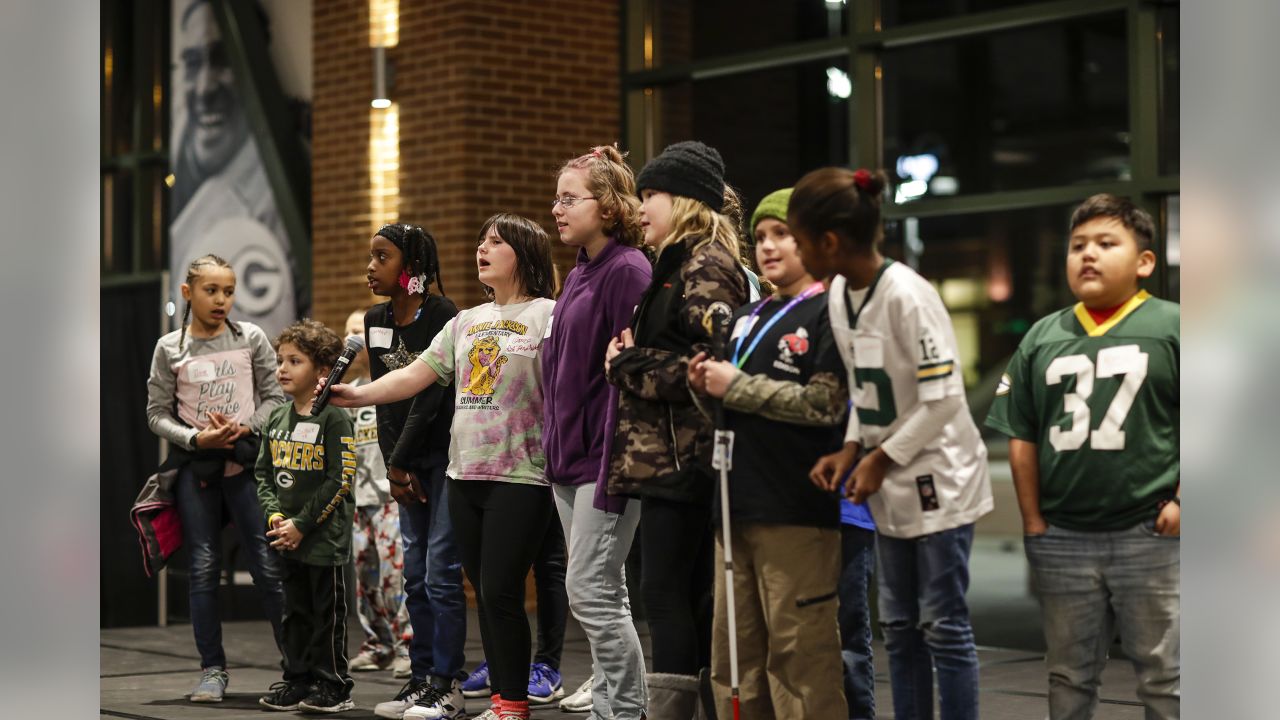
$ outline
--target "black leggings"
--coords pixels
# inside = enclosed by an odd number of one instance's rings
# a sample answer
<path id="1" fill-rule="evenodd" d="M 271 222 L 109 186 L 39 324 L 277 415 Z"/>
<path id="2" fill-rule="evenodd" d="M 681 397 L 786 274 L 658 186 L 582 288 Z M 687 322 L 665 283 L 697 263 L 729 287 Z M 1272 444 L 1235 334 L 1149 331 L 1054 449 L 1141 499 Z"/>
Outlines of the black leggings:
<path id="1" fill-rule="evenodd" d="M 537 599 L 537 646 L 533 662 L 544 663 L 559 672 L 568 616 L 570 610 L 566 586 L 567 559 L 565 542 L 561 523 L 553 517 L 548 526 L 533 566 Z"/>
<path id="2" fill-rule="evenodd" d="M 714 548 L 712 515 L 710 507 L 647 497 L 642 500 L 640 531 L 642 559 L 642 593 L 650 629 L 652 657 L 651 672 L 696 676 L 701 668 L 710 666 L 710 645 L 713 607 L 712 588 Z"/>
<path id="3" fill-rule="evenodd" d="M 531 641 L 528 620 L 524 607 L 526 578 L 540 547 L 553 511 L 549 487 L 504 482 L 450 479 L 449 510 L 464 569 L 476 592 L 482 644 L 490 670 L 492 692 L 512 701 L 527 701 L 528 673 Z"/>

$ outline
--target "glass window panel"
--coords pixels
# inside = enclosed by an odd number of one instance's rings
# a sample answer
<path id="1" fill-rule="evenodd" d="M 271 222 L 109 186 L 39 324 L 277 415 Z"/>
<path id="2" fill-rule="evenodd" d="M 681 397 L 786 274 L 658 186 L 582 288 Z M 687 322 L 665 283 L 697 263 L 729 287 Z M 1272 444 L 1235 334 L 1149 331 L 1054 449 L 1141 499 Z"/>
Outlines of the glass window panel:
<path id="1" fill-rule="evenodd" d="M 727 181 L 739 190 L 748 213 L 765 194 L 793 184 L 801 175 L 817 167 L 850 162 L 849 127 L 850 98 L 844 97 L 850 89 L 837 78 L 846 77 L 844 60 L 809 63 L 658 88 L 648 91 L 631 93 L 631 121 L 640 135 L 631 139 L 638 166 L 671 143 L 695 138 L 716 148 L 725 160 Z"/>
<path id="2" fill-rule="evenodd" d="M 1037 319 L 1075 302 L 1066 281 L 1066 238 L 1072 205 L 935 217 L 905 218 L 886 223 L 885 254 L 908 263 L 937 286 L 953 317 L 965 380 L 976 417 L 984 417 L 998 378 L 1024 334 Z"/>
<path id="3" fill-rule="evenodd" d="M 898 168 L 900 159 L 932 154 L 937 160 L 935 178 L 923 178 L 930 194 L 972 194 L 1092 181 L 1127 179 L 1129 175 L 1126 27 L 1123 12 L 1059 23 L 890 50 L 883 54 L 884 133 L 885 167 Z M 930 162 L 907 162 L 912 173 L 898 172 L 902 181 L 927 172 Z"/>
<path id="4" fill-rule="evenodd" d="M 103 274 L 131 272 L 133 260 L 132 245 L 132 177 L 127 171 L 103 173 L 101 190 L 102 234 L 102 252 L 101 265 Z"/>
<path id="5" fill-rule="evenodd" d="M 146 193 L 142 198 L 142 215 L 139 219 L 141 226 L 140 271 L 159 271 L 168 269 L 167 256 L 169 193 L 165 180 L 168 170 L 162 166 L 150 165 L 139 170 L 137 174 L 138 182 L 137 192 Z"/>
<path id="6" fill-rule="evenodd" d="M 1174 302 L 1180 302 L 1180 195 L 1170 195 L 1165 200 L 1165 257 L 1167 280 L 1167 292 L 1163 294 L 1165 298 Z"/>
<path id="7" fill-rule="evenodd" d="M 882 25 L 887 28 L 910 23 L 946 19 L 972 13 L 1005 9 L 1012 7 L 1034 4 L 1044 0 L 881 0 Z"/>
<path id="8" fill-rule="evenodd" d="M 1179 7 L 1163 7 L 1159 10 L 1161 62 L 1162 73 L 1161 82 L 1161 117 L 1162 121 L 1160 145 L 1161 157 L 1161 172 L 1168 174 L 1180 173 L 1180 116 L 1179 109 L 1180 95 L 1179 91 L 1180 75 L 1180 34 Z"/>
<path id="9" fill-rule="evenodd" d="M 129 153 L 132 149 L 133 110 L 132 91 L 133 76 L 132 47 L 132 21 L 133 3 L 128 0 L 116 0 L 103 7 L 102 26 L 102 46 L 100 51 L 101 73 L 102 131 L 101 137 L 103 156 L 109 156 Z"/>
<path id="10" fill-rule="evenodd" d="M 628 69 L 634 70 L 671 65 L 776 47 L 794 42 L 839 37 L 845 33 L 848 11 L 845 3 L 825 0 L 697 0 L 647 0 L 628 18 L 632 26 L 629 33 L 631 49 L 628 59 Z M 646 47 L 652 59 L 647 66 L 645 60 Z"/>

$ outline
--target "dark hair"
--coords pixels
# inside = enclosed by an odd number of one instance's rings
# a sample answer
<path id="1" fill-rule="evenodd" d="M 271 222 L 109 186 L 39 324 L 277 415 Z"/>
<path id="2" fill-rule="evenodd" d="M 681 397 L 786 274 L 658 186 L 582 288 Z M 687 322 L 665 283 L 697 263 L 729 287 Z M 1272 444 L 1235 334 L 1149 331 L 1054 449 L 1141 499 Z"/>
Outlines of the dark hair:
<path id="1" fill-rule="evenodd" d="M 1134 235 L 1139 252 L 1151 250 L 1154 244 L 1155 226 L 1151 215 L 1137 206 L 1127 198 L 1105 193 L 1092 195 L 1074 209 L 1070 220 L 1069 237 L 1080 226 L 1094 219 L 1101 218 L 1110 218 L 1119 222 Z"/>
<path id="2" fill-rule="evenodd" d="M 381 227 L 374 235 L 386 238 L 402 252 L 404 270 L 411 276 L 424 275 L 424 289 L 434 281 L 440 289 L 440 293 L 444 296 L 436 239 L 421 226 L 406 224 L 388 224 Z"/>
<path id="3" fill-rule="evenodd" d="M 531 297 L 553 299 L 555 286 L 550 240 L 545 231 L 536 223 L 518 215 L 507 213 L 498 213 L 487 219 L 478 233 L 478 243 L 482 243 L 491 228 L 496 229 L 499 236 L 512 247 L 516 258 L 516 270 L 523 293 Z M 493 298 L 493 289 L 485 286 L 486 297 Z"/>
<path id="4" fill-rule="evenodd" d="M 285 328 L 274 341 L 273 348 L 278 352 L 281 345 L 288 343 L 294 345 L 318 367 L 332 367 L 337 360 L 342 350 L 342 342 L 338 335 L 322 323 L 311 319 L 303 319 Z"/>
<path id="5" fill-rule="evenodd" d="M 194 260 L 188 265 L 185 283 L 190 286 L 194 283 L 201 273 L 202 269 L 209 266 L 224 268 L 232 271 L 234 278 L 234 269 L 226 260 L 216 254 L 207 254 Z M 191 312 L 191 304 L 188 300 L 185 306 L 180 334 L 179 353 L 183 349 Z M 238 336 L 240 331 L 236 323 L 230 321 L 229 312 L 225 322 L 232 333 Z"/>
<path id="6" fill-rule="evenodd" d="M 853 171 L 845 168 L 829 167 L 811 171 L 797 182 L 789 202 L 787 224 L 793 228 L 798 228 L 815 237 L 830 230 L 843 240 L 849 242 L 857 249 L 869 249 L 882 239 L 881 214 L 882 194 L 887 184 L 885 174 L 881 171 L 870 172 L 865 170 Z"/>

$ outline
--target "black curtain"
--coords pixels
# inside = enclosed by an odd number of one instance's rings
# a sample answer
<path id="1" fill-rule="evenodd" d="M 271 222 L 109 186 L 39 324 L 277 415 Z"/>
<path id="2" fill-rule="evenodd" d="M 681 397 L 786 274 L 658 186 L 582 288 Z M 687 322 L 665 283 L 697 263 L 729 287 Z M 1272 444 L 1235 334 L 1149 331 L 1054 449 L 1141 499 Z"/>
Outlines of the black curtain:
<path id="1" fill-rule="evenodd" d="M 102 627 L 155 624 L 157 616 L 157 583 L 145 576 L 137 537 L 127 515 L 141 486 L 158 465 L 158 440 L 146 425 L 146 385 L 155 344 L 160 334 L 160 285 L 158 281 L 103 288 L 101 292 L 101 426 L 100 621 Z"/>

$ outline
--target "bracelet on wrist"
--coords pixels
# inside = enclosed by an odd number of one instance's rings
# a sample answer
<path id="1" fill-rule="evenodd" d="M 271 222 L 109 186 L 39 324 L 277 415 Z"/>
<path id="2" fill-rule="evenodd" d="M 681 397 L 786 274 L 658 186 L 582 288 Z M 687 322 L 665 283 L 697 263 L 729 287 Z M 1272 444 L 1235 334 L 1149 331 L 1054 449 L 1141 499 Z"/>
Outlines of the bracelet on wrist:
<path id="1" fill-rule="evenodd" d="M 411 487 L 411 481 L 399 482 L 389 477 L 388 476 L 388 481 L 393 485 L 400 487 Z"/>

